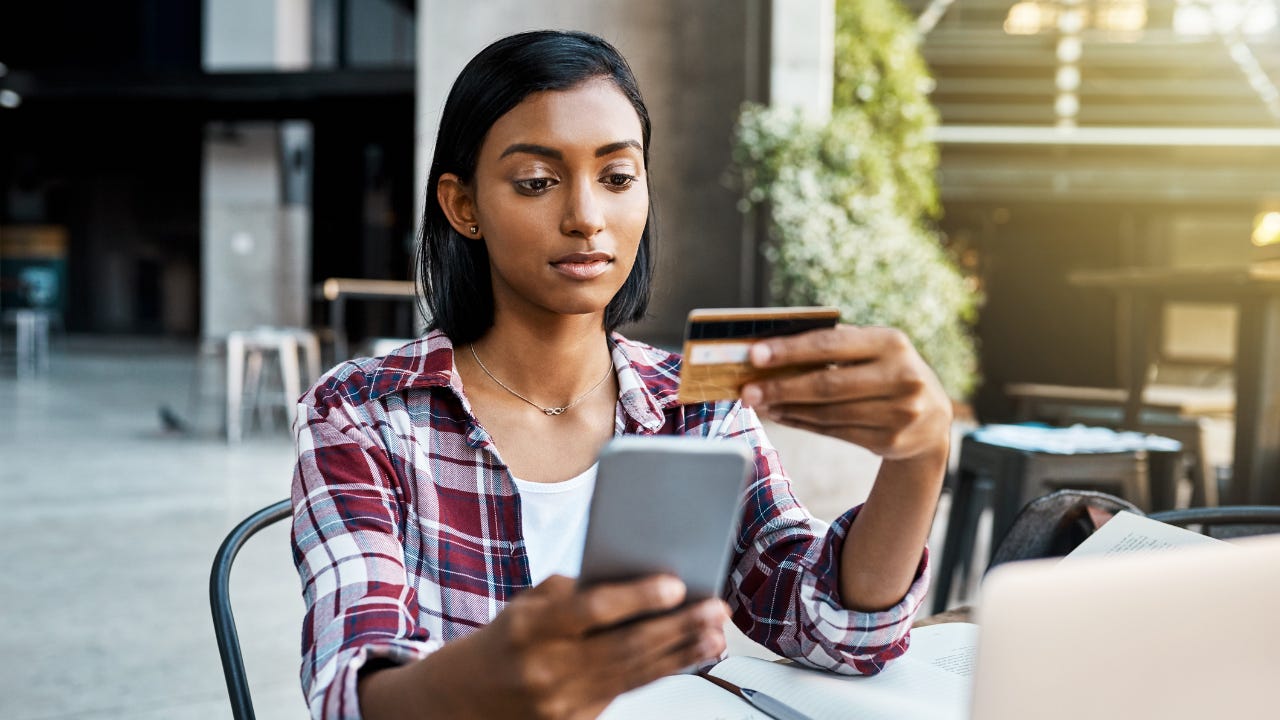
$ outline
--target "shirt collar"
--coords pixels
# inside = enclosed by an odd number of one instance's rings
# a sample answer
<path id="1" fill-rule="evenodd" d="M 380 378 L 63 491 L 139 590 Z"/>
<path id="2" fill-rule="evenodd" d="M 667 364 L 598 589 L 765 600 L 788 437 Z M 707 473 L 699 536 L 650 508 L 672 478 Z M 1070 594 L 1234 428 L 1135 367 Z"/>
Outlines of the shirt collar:
<path id="1" fill-rule="evenodd" d="M 665 411 L 677 405 L 678 382 L 680 366 L 680 356 L 642 343 L 632 341 L 615 332 L 611 336 L 613 343 L 613 360 L 619 383 L 619 401 L 626 416 L 636 427 L 626 428 L 631 431 L 641 428 L 651 434 L 656 432 L 665 424 Z"/>

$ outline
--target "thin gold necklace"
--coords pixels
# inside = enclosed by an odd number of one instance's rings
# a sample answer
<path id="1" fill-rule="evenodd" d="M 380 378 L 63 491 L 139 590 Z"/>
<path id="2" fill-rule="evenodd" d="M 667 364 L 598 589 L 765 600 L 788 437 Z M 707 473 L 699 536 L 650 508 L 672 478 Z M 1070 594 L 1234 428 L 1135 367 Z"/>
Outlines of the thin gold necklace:
<path id="1" fill-rule="evenodd" d="M 593 393 L 609 378 L 613 371 L 613 366 L 611 361 L 605 374 L 589 389 L 576 399 L 564 406 L 556 407 L 546 407 L 542 406 L 519 393 L 504 383 L 495 376 L 488 369 L 480 359 L 472 342 L 469 346 L 472 355 L 479 366 L 486 375 L 509 393 L 540 410 L 548 416 L 558 416 L 579 404 Z"/>

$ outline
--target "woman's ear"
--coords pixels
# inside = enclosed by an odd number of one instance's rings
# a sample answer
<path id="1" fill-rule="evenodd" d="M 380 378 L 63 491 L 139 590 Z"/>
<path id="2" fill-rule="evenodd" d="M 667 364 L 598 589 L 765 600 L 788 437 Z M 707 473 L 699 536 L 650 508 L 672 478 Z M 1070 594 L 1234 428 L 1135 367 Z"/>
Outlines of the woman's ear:
<path id="1" fill-rule="evenodd" d="M 440 178 L 437 188 L 437 200 L 448 220 L 457 232 L 470 239 L 480 239 L 482 236 L 472 189 L 456 175 L 451 173 L 443 173 Z"/>

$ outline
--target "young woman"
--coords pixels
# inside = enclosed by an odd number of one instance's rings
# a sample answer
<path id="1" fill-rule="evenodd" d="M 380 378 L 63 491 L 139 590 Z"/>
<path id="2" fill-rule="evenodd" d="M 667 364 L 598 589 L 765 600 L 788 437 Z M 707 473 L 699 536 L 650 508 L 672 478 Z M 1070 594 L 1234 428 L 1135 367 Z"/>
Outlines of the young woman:
<path id="1" fill-rule="evenodd" d="M 744 388 L 740 402 L 676 405 L 679 357 L 622 337 L 614 328 L 644 315 L 651 280 L 650 121 L 632 73 L 614 47 L 583 33 L 535 32 L 504 38 L 485 49 L 461 71 L 444 109 L 429 180 L 419 270 L 434 326 L 426 337 L 382 358 L 344 362 L 304 395 L 297 431 L 293 540 L 307 608 L 301 681 L 316 718 L 595 717 L 617 694 L 723 653 L 726 618 L 773 651 L 803 663 L 844 673 L 873 673 L 906 649 L 909 625 L 927 586 L 925 543 L 946 463 L 950 407 L 934 376 L 899 331 L 848 326 L 757 343 L 751 359 L 761 366 L 819 363 L 825 370 Z M 575 587 L 597 452 L 618 434 L 674 434 L 742 438 L 754 448 L 756 476 L 745 501 L 726 597 L 681 607 L 685 588 L 671 576 L 582 590 Z M 757 414 L 861 444 L 885 457 L 871 497 L 827 528 L 798 505 Z"/>

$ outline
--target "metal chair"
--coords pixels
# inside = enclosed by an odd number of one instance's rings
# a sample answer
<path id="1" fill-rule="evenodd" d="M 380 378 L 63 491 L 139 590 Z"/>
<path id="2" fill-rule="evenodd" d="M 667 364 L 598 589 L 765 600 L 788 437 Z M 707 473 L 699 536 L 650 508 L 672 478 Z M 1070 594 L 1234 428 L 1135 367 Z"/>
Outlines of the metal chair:
<path id="1" fill-rule="evenodd" d="M 1149 514 L 1150 518 L 1181 527 L 1198 526 L 1201 534 L 1222 539 L 1272 533 L 1280 533 L 1280 506 L 1222 506 L 1218 507 L 1198 507 L 1157 512 Z"/>
<path id="2" fill-rule="evenodd" d="M 291 501 L 286 499 L 257 511 L 234 527 L 226 537 L 215 555 L 210 576 L 210 602 L 215 633 L 233 714 L 234 720 L 256 720 L 235 622 L 230 602 L 229 583 L 232 565 L 241 548 L 249 538 L 270 525 L 291 516 Z"/>
<path id="3" fill-rule="evenodd" d="M 964 590 L 975 564 L 974 552 L 979 518 L 985 508 L 992 510 L 992 542 L 987 565 L 1019 512 L 1031 500 L 1049 491 L 1066 488 L 1117 490 L 1144 512 L 1156 507 L 1171 507 L 1179 461 L 1178 451 L 1139 449 L 1110 452 L 1084 452 L 1068 454 L 1007 446 L 983 441 L 975 431 L 961 441 L 958 472 L 955 476 L 941 562 L 934 591 L 933 614 L 946 611 L 954 585 Z"/>

